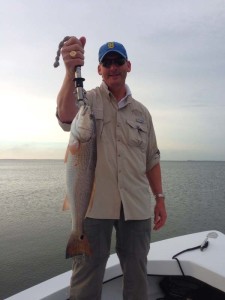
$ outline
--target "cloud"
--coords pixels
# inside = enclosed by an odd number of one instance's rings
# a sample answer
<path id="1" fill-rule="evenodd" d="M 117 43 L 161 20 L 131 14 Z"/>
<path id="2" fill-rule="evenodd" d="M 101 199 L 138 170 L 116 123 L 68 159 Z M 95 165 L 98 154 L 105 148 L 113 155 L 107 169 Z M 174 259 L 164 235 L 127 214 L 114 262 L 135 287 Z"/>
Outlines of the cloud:
<path id="1" fill-rule="evenodd" d="M 2 3 L 1 27 L 0 92 L 1 109 L 0 114 L 0 144 L 12 142 L 18 145 L 22 143 L 43 143 L 50 144 L 56 142 L 67 143 L 68 135 L 59 128 L 55 116 L 56 98 L 64 77 L 63 62 L 57 70 L 52 67 L 59 43 L 65 35 L 87 36 L 87 42 L 85 49 L 85 65 L 82 69 L 82 73 L 86 80 L 84 84 L 87 90 L 100 84 L 102 78 L 97 75 L 97 53 L 100 45 L 110 40 L 120 41 L 126 46 L 132 65 L 132 69 L 127 81 L 135 98 L 145 104 L 151 112 L 157 130 L 158 140 L 165 153 L 174 153 L 174 158 L 179 152 L 179 144 L 183 157 L 194 156 L 199 157 L 198 153 L 205 153 L 205 157 L 212 157 L 212 152 L 221 158 L 223 154 L 225 141 L 219 128 L 225 128 L 224 96 L 225 92 L 225 62 L 224 58 L 225 48 L 225 9 L 223 0 L 179 0 L 163 1 L 142 0 L 138 2 L 116 0 L 110 3 L 103 0 L 89 0 L 80 2 L 78 11 L 76 1 L 66 0 L 32 1 L 24 0 L 19 1 L 11 0 Z M 35 146 L 35 158 L 38 148 L 45 155 L 42 147 Z M 25 147 L 27 155 L 33 151 L 31 147 Z M 46 153 L 53 157 L 52 150 L 45 148 Z M 199 150 L 191 147 L 199 143 Z M 171 152 L 171 140 L 175 146 Z M 23 146 L 16 151 L 22 153 Z"/>

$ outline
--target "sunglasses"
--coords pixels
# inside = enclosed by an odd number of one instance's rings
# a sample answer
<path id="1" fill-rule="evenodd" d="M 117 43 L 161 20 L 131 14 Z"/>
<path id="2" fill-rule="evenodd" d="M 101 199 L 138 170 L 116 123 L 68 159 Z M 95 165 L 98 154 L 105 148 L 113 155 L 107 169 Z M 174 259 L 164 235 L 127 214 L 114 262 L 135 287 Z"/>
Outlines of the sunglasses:
<path id="1" fill-rule="evenodd" d="M 102 63 L 103 67 L 108 68 L 110 68 L 113 64 L 117 66 L 121 66 L 125 64 L 126 60 L 125 58 L 118 58 L 114 59 L 106 59 L 101 62 L 101 65 Z"/>

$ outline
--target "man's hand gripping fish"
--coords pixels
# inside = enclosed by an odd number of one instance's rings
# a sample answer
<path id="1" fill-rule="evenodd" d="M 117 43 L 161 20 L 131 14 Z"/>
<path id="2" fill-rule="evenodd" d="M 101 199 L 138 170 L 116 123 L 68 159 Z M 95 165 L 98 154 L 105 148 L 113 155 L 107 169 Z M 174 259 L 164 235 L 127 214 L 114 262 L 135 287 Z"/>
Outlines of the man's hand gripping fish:
<path id="1" fill-rule="evenodd" d="M 96 125 L 94 116 L 89 105 L 83 103 L 79 110 L 71 125 L 71 129 L 69 143 L 66 156 L 66 174 L 67 196 L 71 210 L 72 220 L 72 232 L 69 239 L 66 250 L 66 258 L 68 258 L 81 254 L 91 255 L 91 251 L 89 243 L 84 231 L 83 224 L 94 187 L 94 179 L 97 156 L 96 143 Z"/>

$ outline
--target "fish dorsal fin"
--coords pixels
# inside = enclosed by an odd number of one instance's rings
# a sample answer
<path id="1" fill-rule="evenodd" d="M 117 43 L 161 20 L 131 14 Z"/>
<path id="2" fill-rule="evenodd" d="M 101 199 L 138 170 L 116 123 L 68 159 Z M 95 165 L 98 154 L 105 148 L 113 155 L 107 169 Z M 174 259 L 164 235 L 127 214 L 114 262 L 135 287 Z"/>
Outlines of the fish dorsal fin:
<path id="1" fill-rule="evenodd" d="M 64 159 L 64 163 L 66 163 L 68 158 L 69 151 L 68 146 L 67 147 Z"/>

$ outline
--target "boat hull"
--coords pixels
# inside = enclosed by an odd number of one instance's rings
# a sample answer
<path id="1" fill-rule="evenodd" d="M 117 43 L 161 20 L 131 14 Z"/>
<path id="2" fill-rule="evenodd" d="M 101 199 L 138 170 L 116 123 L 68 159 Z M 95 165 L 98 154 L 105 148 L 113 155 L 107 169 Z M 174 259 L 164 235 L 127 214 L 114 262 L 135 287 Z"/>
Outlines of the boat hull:
<path id="1" fill-rule="evenodd" d="M 159 282 L 166 276 L 182 276 L 180 267 L 178 265 L 177 261 L 172 258 L 176 253 L 202 244 L 209 231 L 204 232 L 196 233 L 155 242 L 151 244 L 151 249 L 148 256 L 148 265 L 147 265 L 149 284 L 149 299 L 155 299 L 163 296 L 163 292 L 159 287 Z M 220 291 L 225 294 L 225 236 L 223 233 L 216 231 L 218 237 L 209 241 L 208 247 L 203 251 L 198 250 L 189 251 L 180 255 L 179 260 L 185 275 L 192 277 Z M 69 298 L 69 283 L 72 272 L 69 271 L 64 273 L 10 297 L 4 300 L 65 300 Z M 122 272 L 117 255 L 111 254 L 108 261 L 104 278 L 102 300 L 108 300 L 113 299 L 122 300 Z"/>

